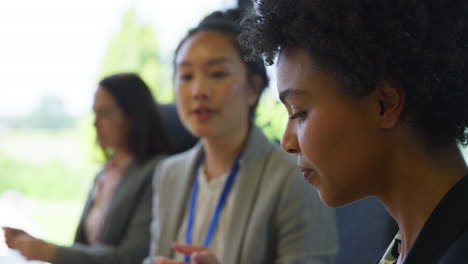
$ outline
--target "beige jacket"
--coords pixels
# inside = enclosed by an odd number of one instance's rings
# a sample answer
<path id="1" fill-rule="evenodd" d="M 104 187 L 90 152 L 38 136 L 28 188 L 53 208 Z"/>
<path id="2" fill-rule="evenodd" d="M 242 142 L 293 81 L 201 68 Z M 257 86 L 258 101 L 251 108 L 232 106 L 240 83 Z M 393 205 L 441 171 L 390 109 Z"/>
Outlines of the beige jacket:
<path id="1" fill-rule="evenodd" d="M 227 238 L 225 242 L 224 259 L 220 260 L 220 264 L 271 264 L 276 263 L 297 264 L 331 263 L 337 251 L 337 239 L 334 210 L 323 205 L 316 190 L 305 182 L 298 170 L 294 157 L 284 152 L 266 138 L 256 126 L 251 130 L 247 144 L 240 162 L 240 168 L 236 180 L 237 186 L 230 195 L 234 195 L 232 214 L 235 218 L 227 231 Z M 153 218 L 151 228 L 151 243 L 149 256 L 144 263 L 149 264 L 154 256 L 174 257 L 174 252 L 171 247 L 171 243 L 176 240 L 186 210 L 197 161 L 202 153 L 202 147 L 200 142 L 190 150 L 163 160 L 154 175 Z"/>

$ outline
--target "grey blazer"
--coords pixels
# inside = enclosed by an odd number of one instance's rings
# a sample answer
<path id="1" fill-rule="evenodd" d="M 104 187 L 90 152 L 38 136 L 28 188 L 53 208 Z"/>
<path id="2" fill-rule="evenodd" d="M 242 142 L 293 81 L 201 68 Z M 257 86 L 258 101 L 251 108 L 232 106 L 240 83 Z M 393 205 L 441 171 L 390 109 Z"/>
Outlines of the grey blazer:
<path id="1" fill-rule="evenodd" d="M 295 264 L 331 263 L 337 251 L 337 245 L 334 210 L 323 205 L 315 189 L 311 186 L 305 183 L 297 168 L 294 158 L 269 142 L 258 128 L 252 128 L 250 135 L 240 163 L 240 168 L 232 194 L 234 198 L 232 215 L 236 217 L 228 229 L 224 257 L 219 263 L 226 264 L 270 264 L 274 263 Z M 174 253 L 170 244 L 175 241 L 185 213 L 193 179 L 196 163 L 202 153 L 202 147 L 200 143 L 186 152 L 170 157 L 162 162 L 156 171 L 153 181 L 155 192 L 153 202 L 153 220 L 151 226 L 151 237 L 150 255 L 143 263 L 150 264 L 152 258 L 159 255 L 174 258 Z"/>
<path id="2" fill-rule="evenodd" d="M 73 245 L 69 247 L 58 247 L 55 264 L 121 264 L 140 263 L 147 254 L 149 241 L 149 227 L 151 220 L 151 202 L 152 196 L 151 179 L 156 165 L 162 156 L 157 156 L 144 164 L 144 166 L 139 166 L 136 162 L 132 162 L 124 174 L 112 197 L 104 219 L 98 245 L 92 245 L 87 244 L 84 229 L 84 221 L 92 205 L 93 200 L 90 193 L 80 220 L 75 237 L 75 241 Z"/>

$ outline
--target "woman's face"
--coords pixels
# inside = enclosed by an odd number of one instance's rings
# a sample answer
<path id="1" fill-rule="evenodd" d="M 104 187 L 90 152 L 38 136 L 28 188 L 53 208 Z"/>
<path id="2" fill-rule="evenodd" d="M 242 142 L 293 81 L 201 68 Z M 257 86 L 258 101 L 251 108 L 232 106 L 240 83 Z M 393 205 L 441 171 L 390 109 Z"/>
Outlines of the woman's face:
<path id="1" fill-rule="evenodd" d="M 116 150 L 121 150 L 126 148 L 128 126 L 128 122 L 123 111 L 119 108 L 112 95 L 104 88 L 100 87 L 97 91 L 94 98 L 93 110 L 95 115 L 94 125 L 96 129 L 97 139 L 99 145 L 103 148 L 110 148 Z"/>
<path id="2" fill-rule="evenodd" d="M 368 195 L 374 195 L 376 188 L 380 188 L 382 184 L 381 172 L 386 169 L 386 157 L 385 153 L 388 148 L 377 121 L 379 105 L 375 102 L 374 97 L 370 95 L 360 99 L 346 94 L 340 89 L 341 85 L 334 76 L 320 70 L 314 63 L 312 56 L 306 50 L 298 48 L 286 48 L 279 54 L 277 72 L 278 89 L 281 98 L 290 116 L 282 140 L 282 147 L 288 152 L 298 154 L 298 164 L 306 180 L 317 188 L 323 201 L 330 206 L 339 206 L 356 200 Z"/>
<path id="3" fill-rule="evenodd" d="M 192 36 L 183 43 L 176 56 L 175 64 L 176 68 L 175 82 L 176 98 L 179 115 L 184 124 L 195 137 L 212 137 L 225 136 L 240 131 L 248 125 L 249 107 L 254 104 L 258 94 L 249 85 L 247 74 L 247 68 L 240 55 L 229 36 L 215 31 L 200 31 Z"/>

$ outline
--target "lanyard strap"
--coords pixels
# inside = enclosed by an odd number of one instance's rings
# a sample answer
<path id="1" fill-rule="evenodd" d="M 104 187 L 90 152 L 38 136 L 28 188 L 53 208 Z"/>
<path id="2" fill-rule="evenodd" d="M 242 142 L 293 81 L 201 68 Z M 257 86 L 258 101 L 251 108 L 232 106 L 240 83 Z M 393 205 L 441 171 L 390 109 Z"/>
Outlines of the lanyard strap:
<path id="1" fill-rule="evenodd" d="M 203 244 L 204 247 L 208 248 L 210 244 L 216 230 L 217 225 L 219 221 L 220 214 L 225 206 L 227 199 L 232 188 L 237 174 L 240 166 L 239 162 L 241 154 L 239 154 L 234 163 L 229 174 L 217 204 L 205 237 Z M 185 239 L 186 244 L 192 244 L 193 225 L 195 220 L 196 202 L 198 191 L 198 172 L 200 168 L 201 162 L 200 161 L 195 172 L 195 178 L 194 178 L 189 206 L 187 229 Z M 190 262 L 190 257 L 186 255 L 184 257 L 185 262 Z"/>

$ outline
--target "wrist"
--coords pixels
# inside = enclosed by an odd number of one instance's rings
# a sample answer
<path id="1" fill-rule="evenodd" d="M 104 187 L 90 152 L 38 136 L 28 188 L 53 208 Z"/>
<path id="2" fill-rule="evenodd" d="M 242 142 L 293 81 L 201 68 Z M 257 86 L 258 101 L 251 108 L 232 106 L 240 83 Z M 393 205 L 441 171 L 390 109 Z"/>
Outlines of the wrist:
<path id="1" fill-rule="evenodd" d="M 51 243 L 45 242 L 44 241 L 45 245 L 45 257 L 44 261 L 51 263 L 55 262 L 57 251 L 57 246 Z"/>

